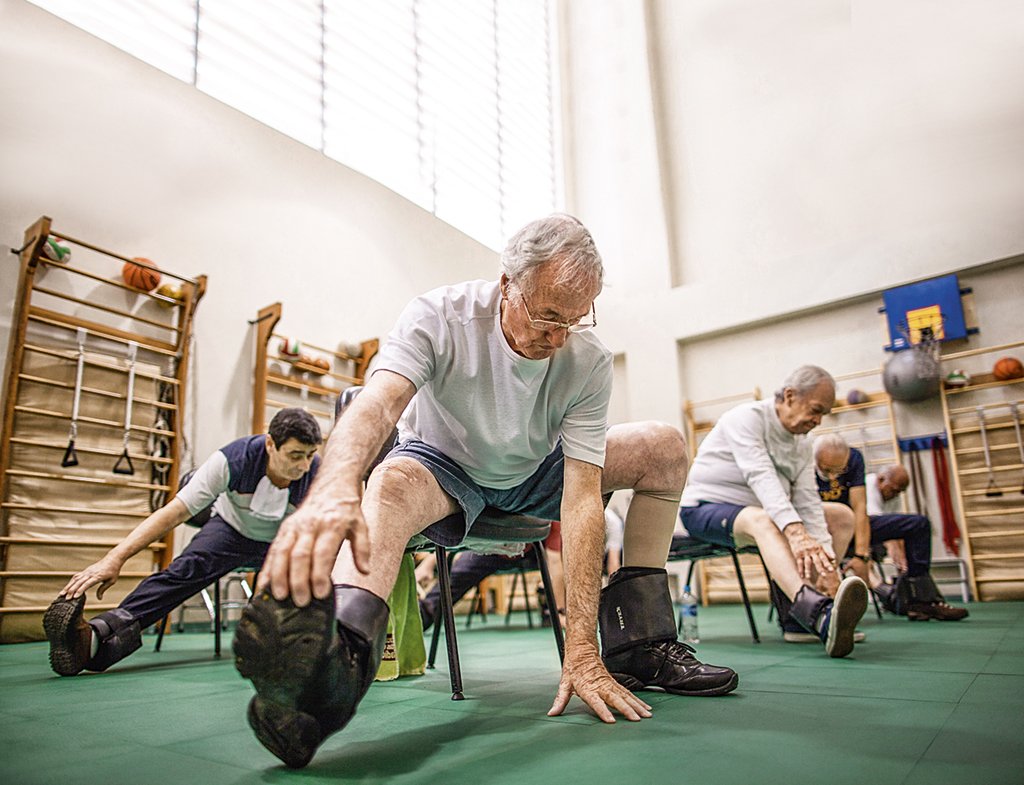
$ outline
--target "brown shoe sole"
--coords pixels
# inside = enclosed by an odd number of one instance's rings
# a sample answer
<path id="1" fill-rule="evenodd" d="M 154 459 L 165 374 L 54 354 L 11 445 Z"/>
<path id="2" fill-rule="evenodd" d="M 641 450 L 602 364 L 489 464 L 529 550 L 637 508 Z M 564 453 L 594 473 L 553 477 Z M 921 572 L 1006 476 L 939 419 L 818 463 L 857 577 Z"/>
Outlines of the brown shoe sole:
<path id="1" fill-rule="evenodd" d="M 317 677 L 335 632 L 334 627 L 333 598 L 322 600 L 314 598 L 308 606 L 298 609 L 290 599 L 279 601 L 264 590 L 244 610 L 238 625 L 233 645 L 236 668 L 243 677 L 253 682 L 257 695 L 249 704 L 248 720 L 258 739 L 266 748 L 290 767 L 301 768 L 310 761 L 322 739 L 317 720 L 305 711 L 313 697 L 308 694 Z"/>
<path id="2" fill-rule="evenodd" d="M 51 667 L 57 674 L 64 676 L 73 676 L 85 669 L 89 659 L 89 644 L 83 633 L 82 627 L 89 625 L 81 618 L 86 599 L 84 594 L 76 598 L 70 599 L 59 597 L 51 603 L 43 618 L 43 627 L 50 645 L 49 659 Z"/>

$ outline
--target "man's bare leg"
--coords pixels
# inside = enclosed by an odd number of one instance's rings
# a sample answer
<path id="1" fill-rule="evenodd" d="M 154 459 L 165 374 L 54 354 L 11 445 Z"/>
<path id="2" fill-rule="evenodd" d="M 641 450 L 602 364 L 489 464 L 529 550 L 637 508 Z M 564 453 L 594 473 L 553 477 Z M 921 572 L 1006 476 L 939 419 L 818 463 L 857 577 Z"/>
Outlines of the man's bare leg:
<path id="1" fill-rule="evenodd" d="M 762 508 L 748 507 L 742 510 L 734 521 L 733 534 L 737 546 L 756 545 L 772 578 L 789 600 L 788 604 L 780 600 L 780 615 L 789 614 L 803 627 L 817 636 L 825 645 L 830 656 L 841 657 L 853 650 L 855 627 L 867 605 L 867 590 L 859 578 L 849 578 L 832 591 L 836 599 L 832 601 L 829 594 L 801 579 L 793 555 L 786 538 Z M 821 578 L 825 581 L 835 573 Z M 852 513 L 850 519 L 852 535 Z"/>
<path id="2" fill-rule="evenodd" d="M 679 501 L 686 478 L 688 462 L 685 440 L 680 430 L 659 422 L 642 422 L 614 426 L 608 430 L 605 469 L 603 475 L 602 489 L 603 493 L 629 488 L 635 491 L 626 516 L 623 543 L 623 566 L 664 568 L 678 512 Z"/>
<path id="3" fill-rule="evenodd" d="M 733 534 L 737 547 L 757 546 L 770 575 L 790 600 L 794 599 L 797 593 L 804 584 L 798 573 L 796 562 L 785 536 L 763 509 L 756 507 L 745 507 L 734 520 Z"/>
<path id="4" fill-rule="evenodd" d="M 609 429 L 602 492 L 631 488 L 635 492 L 625 520 L 623 567 L 610 577 L 608 586 L 602 591 L 599 612 L 603 659 L 610 673 L 622 684 L 632 690 L 655 688 L 678 694 L 710 696 L 727 694 L 736 688 L 739 679 L 733 670 L 701 663 L 693 655 L 693 649 L 678 642 L 665 565 L 688 467 L 685 439 L 677 429 L 654 421 L 616 426 Z"/>
<path id="5" fill-rule="evenodd" d="M 371 561 L 369 575 L 357 571 L 348 542 L 340 551 L 331 577 L 335 585 L 344 584 L 364 589 L 386 599 L 394 585 L 405 548 L 411 538 L 428 526 L 459 510 L 457 503 L 441 489 L 432 473 L 416 459 L 400 457 L 382 464 L 371 474 L 361 506 L 371 540 Z"/>

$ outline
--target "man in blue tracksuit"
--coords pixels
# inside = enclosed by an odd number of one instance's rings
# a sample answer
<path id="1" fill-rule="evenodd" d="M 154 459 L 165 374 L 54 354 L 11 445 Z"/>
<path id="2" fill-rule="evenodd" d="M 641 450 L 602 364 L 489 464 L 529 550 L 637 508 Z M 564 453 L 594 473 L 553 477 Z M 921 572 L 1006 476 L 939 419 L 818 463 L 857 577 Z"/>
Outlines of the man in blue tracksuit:
<path id="1" fill-rule="evenodd" d="M 69 676 L 86 669 L 101 672 L 141 647 L 141 630 L 165 617 L 171 610 L 227 573 L 243 566 L 259 570 L 282 521 L 302 502 L 315 475 L 320 459 L 316 454 L 322 440 L 317 420 L 300 408 L 286 408 L 274 415 L 267 433 L 237 439 L 216 452 L 194 472 L 172 500 L 141 522 L 128 536 L 101 559 L 73 576 L 44 615 L 44 629 L 50 642 L 50 663 L 57 674 Z M 186 520 L 209 516 L 206 522 L 180 555 L 165 570 L 148 577 L 115 608 L 85 621 L 82 615 L 87 591 L 96 585 L 98 598 L 115 583 L 125 562 Z"/>

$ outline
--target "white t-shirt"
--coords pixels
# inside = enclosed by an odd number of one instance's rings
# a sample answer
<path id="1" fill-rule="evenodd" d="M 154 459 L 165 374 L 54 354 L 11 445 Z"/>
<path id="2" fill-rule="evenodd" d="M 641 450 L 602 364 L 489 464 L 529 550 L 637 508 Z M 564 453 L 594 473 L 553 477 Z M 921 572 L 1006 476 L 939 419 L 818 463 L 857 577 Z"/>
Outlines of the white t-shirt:
<path id="1" fill-rule="evenodd" d="M 780 529 L 791 523 L 803 522 L 809 534 L 830 552 L 832 547 L 814 474 L 813 446 L 809 436 L 789 433 L 781 424 L 772 399 L 739 405 L 725 413 L 700 445 L 682 494 L 681 506 L 696 506 L 703 501 L 762 507 Z"/>
<path id="2" fill-rule="evenodd" d="M 500 282 L 473 281 L 434 290 L 416 298 L 406 307 L 378 357 L 376 369 L 395 372 L 410 380 L 418 391 L 399 422 L 399 441 L 417 439 L 439 450 L 460 465 L 473 480 L 485 488 L 508 489 L 523 483 L 553 450 L 560 436 L 565 456 L 603 467 L 611 380 L 611 354 L 591 331 L 569 335 L 565 345 L 543 360 L 531 360 L 514 353 L 500 327 Z"/>
<path id="3" fill-rule="evenodd" d="M 279 488 L 264 474 L 251 494 L 242 493 L 229 489 L 231 474 L 228 459 L 222 451 L 216 451 L 196 471 L 186 486 L 180 490 L 176 496 L 193 515 L 212 503 L 214 512 L 243 536 L 259 542 L 271 542 L 275 537 L 283 519 L 296 508 L 289 501 L 289 487 Z"/>
<path id="4" fill-rule="evenodd" d="M 866 509 L 869 516 L 873 516 L 885 514 L 891 514 L 899 512 L 899 505 L 898 496 L 886 501 L 882 495 L 878 485 L 878 475 L 874 473 L 870 473 L 865 476 L 866 500 Z"/>

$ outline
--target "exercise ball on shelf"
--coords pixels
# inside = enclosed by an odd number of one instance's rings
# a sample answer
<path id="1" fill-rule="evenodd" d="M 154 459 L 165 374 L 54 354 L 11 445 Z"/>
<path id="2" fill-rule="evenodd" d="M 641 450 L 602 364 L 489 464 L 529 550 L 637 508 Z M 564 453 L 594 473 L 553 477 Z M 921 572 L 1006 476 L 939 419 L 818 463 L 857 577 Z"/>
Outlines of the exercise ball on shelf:
<path id="1" fill-rule="evenodd" d="M 938 361 L 926 351 L 915 348 L 898 352 L 888 360 L 884 367 L 882 377 L 885 390 L 894 400 L 906 402 L 923 401 L 938 394 L 941 383 L 940 367 Z"/>

